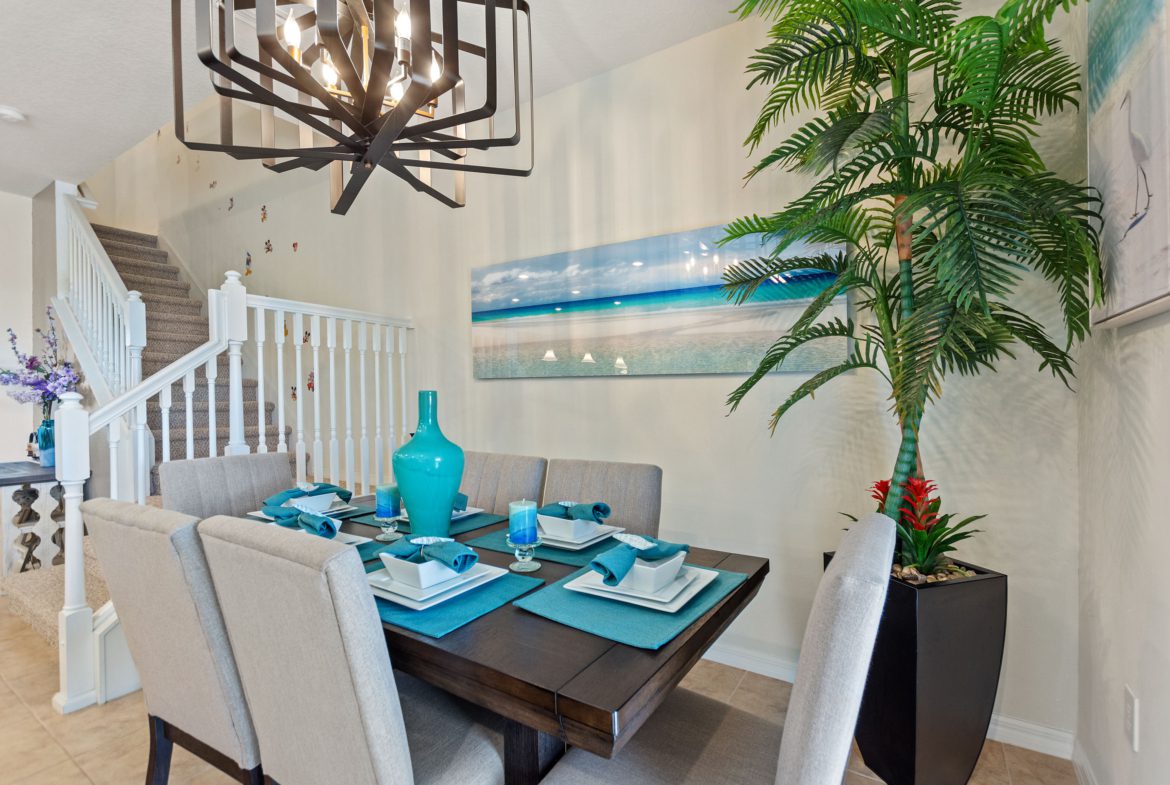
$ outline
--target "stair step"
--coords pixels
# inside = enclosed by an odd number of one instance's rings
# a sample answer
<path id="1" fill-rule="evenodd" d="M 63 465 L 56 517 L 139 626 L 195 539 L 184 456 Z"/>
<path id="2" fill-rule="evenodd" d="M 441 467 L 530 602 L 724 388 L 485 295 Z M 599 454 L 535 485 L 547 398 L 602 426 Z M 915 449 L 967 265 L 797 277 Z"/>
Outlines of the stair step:
<path id="1" fill-rule="evenodd" d="M 111 261 L 120 275 L 142 275 L 154 278 L 167 278 L 173 280 L 180 280 L 180 271 L 178 267 L 165 263 L 136 259 L 132 259 L 110 254 Z"/>
<path id="2" fill-rule="evenodd" d="M 158 236 L 96 224 L 92 224 L 92 228 L 99 239 L 157 248 L 158 244 Z"/>
<path id="3" fill-rule="evenodd" d="M 190 284 L 180 279 L 173 279 L 143 275 L 131 274 L 119 271 L 124 284 L 128 290 L 139 290 L 143 295 L 151 294 L 189 299 Z"/>
<path id="4" fill-rule="evenodd" d="M 102 244 L 108 255 L 112 257 L 117 256 L 121 258 L 135 260 L 142 260 L 165 264 L 169 257 L 166 251 L 156 248 L 111 240 L 102 240 Z"/>
<path id="5" fill-rule="evenodd" d="M 33 630 L 50 644 L 56 646 L 58 638 L 58 615 L 64 602 L 64 565 L 51 565 L 44 559 L 41 568 L 7 576 L 2 583 L 3 592 L 7 595 L 9 612 L 25 621 Z M 96 609 L 109 600 L 108 590 L 98 562 L 87 539 L 84 543 L 84 558 L 87 601 Z"/>
<path id="6" fill-rule="evenodd" d="M 176 315 L 200 316 L 204 305 L 198 301 L 186 298 L 143 293 L 142 299 L 146 303 L 148 318 L 152 309 L 172 317 Z"/>
<path id="7" fill-rule="evenodd" d="M 208 319 L 201 314 L 181 313 L 168 312 L 157 308 L 152 310 L 148 305 L 146 318 L 147 322 L 148 339 L 154 330 L 171 333 L 185 333 L 200 330 L 199 335 L 204 336 L 208 335 Z"/>
<path id="8" fill-rule="evenodd" d="M 186 407 L 185 400 L 180 398 L 173 401 L 170 413 L 170 424 L 173 434 L 177 428 L 182 428 L 185 434 Z M 156 398 L 148 402 L 147 425 L 158 436 L 162 428 L 162 416 L 161 407 Z M 193 422 L 196 427 L 205 426 L 207 421 L 207 402 L 203 401 L 201 406 L 198 402 L 193 405 Z M 226 398 L 217 398 L 216 405 L 217 424 L 226 423 L 230 415 L 229 402 Z M 254 425 L 256 421 L 256 401 L 254 397 L 251 401 L 245 399 L 245 423 Z M 275 425 L 275 404 L 267 401 L 264 406 L 266 425 Z"/>
<path id="9" fill-rule="evenodd" d="M 165 333 L 151 332 L 148 328 L 147 337 L 147 351 L 173 358 L 172 361 L 177 360 L 207 342 L 207 336 L 189 335 L 182 335 L 171 333 Z"/>

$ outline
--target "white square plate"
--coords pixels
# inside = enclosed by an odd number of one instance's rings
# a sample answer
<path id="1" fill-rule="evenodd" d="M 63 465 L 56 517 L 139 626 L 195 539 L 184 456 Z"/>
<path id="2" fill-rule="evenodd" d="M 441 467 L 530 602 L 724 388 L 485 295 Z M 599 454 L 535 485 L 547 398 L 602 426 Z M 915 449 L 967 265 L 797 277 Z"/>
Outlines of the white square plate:
<path id="1" fill-rule="evenodd" d="M 591 570 L 563 586 L 567 590 L 634 605 L 666 613 L 676 613 L 708 585 L 718 577 L 717 571 L 688 566 L 684 566 L 678 580 L 681 580 L 689 574 L 696 574 L 678 595 L 669 602 L 658 602 L 637 597 L 621 592 L 613 591 L 614 587 L 605 586 L 601 575 Z M 596 587 L 603 586 L 604 590 Z"/>
<path id="2" fill-rule="evenodd" d="M 393 581 L 383 569 L 368 574 L 367 579 L 375 595 L 394 603 L 413 610 L 424 610 L 454 598 L 482 585 L 489 583 L 507 574 L 508 570 L 485 564 L 479 563 L 456 579 L 423 590 Z M 413 599 L 408 593 L 418 596 L 419 593 L 427 595 L 425 599 Z"/>
<path id="3" fill-rule="evenodd" d="M 453 513 L 451 519 L 452 522 L 485 512 L 483 508 L 469 507 L 461 512 Z M 398 517 L 398 520 L 409 523 L 409 517 L 408 512 Z"/>
<path id="4" fill-rule="evenodd" d="M 542 533 L 541 538 L 543 545 L 553 548 L 572 551 L 578 551 L 601 542 L 615 534 L 625 531 L 625 528 L 608 525 L 602 525 L 596 534 L 588 539 L 579 542 L 557 538 Z"/>
<path id="5" fill-rule="evenodd" d="M 358 509 L 358 508 L 352 505 L 345 504 L 331 508 L 322 514 L 329 518 L 340 514 Z M 270 522 L 275 520 L 260 510 L 247 513 L 247 516 Z"/>
<path id="6" fill-rule="evenodd" d="M 659 603 L 667 603 L 673 600 L 693 581 L 699 576 L 695 571 L 688 571 L 680 569 L 677 577 L 659 591 L 654 593 L 645 592 L 620 585 L 612 586 L 605 584 L 603 580 L 598 580 L 596 584 L 589 584 L 591 588 L 608 593 L 647 600 Z M 594 572 L 599 579 L 603 576 Z"/>

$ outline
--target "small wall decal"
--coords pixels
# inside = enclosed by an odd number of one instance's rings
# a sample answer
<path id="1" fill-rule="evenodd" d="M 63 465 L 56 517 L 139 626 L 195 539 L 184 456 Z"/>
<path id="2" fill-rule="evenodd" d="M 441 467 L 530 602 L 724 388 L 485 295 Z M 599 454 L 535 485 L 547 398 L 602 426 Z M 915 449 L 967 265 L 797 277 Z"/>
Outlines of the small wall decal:
<path id="1" fill-rule="evenodd" d="M 291 390 L 291 400 L 296 402 L 297 398 L 297 387 L 292 385 Z"/>
<path id="2" fill-rule="evenodd" d="M 298 251 L 299 245 L 298 241 L 297 243 L 295 240 L 292 244 L 292 249 L 295 254 Z"/>
<path id="3" fill-rule="evenodd" d="M 181 163 L 181 154 L 176 156 L 176 165 L 182 164 Z"/>
<path id="4" fill-rule="evenodd" d="M 229 197 L 229 203 L 228 208 L 227 208 L 229 212 L 233 210 L 234 208 L 234 197 Z"/>
<path id="5" fill-rule="evenodd" d="M 271 240 L 266 240 L 264 245 L 266 253 L 273 253 L 273 246 Z"/>
<path id="6" fill-rule="evenodd" d="M 209 183 L 209 189 L 214 189 L 218 186 L 218 181 L 214 180 Z"/>
<path id="7" fill-rule="evenodd" d="M 287 320 L 284 324 L 284 336 L 287 337 L 289 336 L 289 330 Z"/>
<path id="8" fill-rule="evenodd" d="M 260 219 L 262 223 L 268 221 L 268 213 L 266 205 L 262 205 L 261 208 Z"/>
<path id="9" fill-rule="evenodd" d="M 309 392 L 315 392 L 315 371 L 310 371 L 308 376 L 307 383 L 306 387 Z"/>
<path id="10" fill-rule="evenodd" d="M 245 276 L 251 276 L 253 273 L 252 261 L 252 256 L 250 252 L 246 252 L 245 261 Z"/>
<path id="11" fill-rule="evenodd" d="M 311 330 L 305 330 L 302 339 L 302 344 L 307 344 L 311 343 Z"/>

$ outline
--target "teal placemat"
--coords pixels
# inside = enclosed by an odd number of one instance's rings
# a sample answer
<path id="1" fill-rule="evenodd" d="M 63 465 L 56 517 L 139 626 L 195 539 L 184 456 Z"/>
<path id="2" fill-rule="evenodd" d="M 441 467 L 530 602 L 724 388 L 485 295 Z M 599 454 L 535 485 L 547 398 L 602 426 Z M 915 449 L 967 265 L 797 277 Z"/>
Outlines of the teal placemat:
<path id="1" fill-rule="evenodd" d="M 434 638 L 439 638 L 512 601 L 543 583 L 541 579 L 510 573 L 485 585 L 426 610 L 416 611 L 392 603 L 379 597 L 375 597 L 380 616 L 383 621 Z"/>
<path id="2" fill-rule="evenodd" d="M 361 516 L 372 515 L 374 511 L 374 507 L 356 505 L 355 509 L 344 512 L 334 516 L 333 517 L 340 520 L 347 520 Z"/>
<path id="3" fill-rule="evenodd" d="M 746 580 L 746 574 L 717 570 L 720 575 L 677 613 L 669 614 L 620 602 L 566 590 L 563 585 L 586 571 L 579 570 L 554 584 L 514 603 L 517 607 L 577 629 L 621 643 L 639 648 L 657 650 L 669 642 Z"/>
<path id="4" fill-rule="evenodd" d="M 540 560 L 554 562 L 575 566 L 586 566 L 597 555 L 620 544 L 611 537 L 593 546 L 577 551 L 573 551 L 542 546 L 535 549 L 535 559 Z M 513 549 L 506 544 L 507 532 L 502 530 L 484 535 L 468 541 L 464 544 L 476 547 L 508 553 L 512 553 Z"/>
<path id="5" fill-rule="evenodd" d="M 506 521 L 507 517 L 486 513 L 480 513 L 451 523 L 450 536 L 457 536 L 474 530 Z M 378 526 L 371 514 L 364 517 L 351 519 L 350 522 L 376 527 Z M 399 522 L 397 532 L 410 533 L 410 525 L 406 522 Z"/>

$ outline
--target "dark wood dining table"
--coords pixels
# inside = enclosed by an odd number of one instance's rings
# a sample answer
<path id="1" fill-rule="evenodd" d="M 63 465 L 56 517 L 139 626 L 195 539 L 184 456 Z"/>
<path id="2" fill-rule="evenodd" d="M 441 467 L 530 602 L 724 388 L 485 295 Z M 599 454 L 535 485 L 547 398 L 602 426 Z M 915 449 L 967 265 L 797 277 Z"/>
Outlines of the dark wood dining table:
<path id="1" fill-rule="evenodd" d="M 393 667 L 502 716 L 505 724 L 505 785 L 536 785 L 570 745 L 610 759 L 616 755 L 756 594 L 770 566 L 765 558 L 692 547 L 687 563 L 744 573 L 748 579 L 657 652 L 629 646 L 564 625 L 507 604 L 437 640 L 387 623 L 383 625 Z M 552 583 L 581 568 L 542 559 L 543 569 L 531 575 Z M 481 562 L 506 568 L 514 559 L 512 554 L 477 548 Z M 372 526 L 346 521 L 341 530 L 370 537 L 377 532 Z M 463 542 L 507 526 L 500 522 L 456 537 Z"/>

